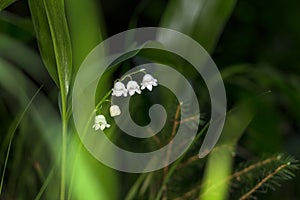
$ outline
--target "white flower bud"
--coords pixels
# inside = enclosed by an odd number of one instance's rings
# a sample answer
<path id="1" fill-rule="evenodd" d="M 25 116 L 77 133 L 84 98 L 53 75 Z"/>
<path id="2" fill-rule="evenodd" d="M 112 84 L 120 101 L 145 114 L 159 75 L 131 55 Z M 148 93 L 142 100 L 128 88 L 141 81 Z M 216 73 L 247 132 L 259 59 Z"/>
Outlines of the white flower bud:
<path id="1" fill-rule="evenodd" d="M 110 113 L 111 117 L 119 116 L 121 113 L 121 111 L 118 105 L 112 105 L 110 108 Z"/>

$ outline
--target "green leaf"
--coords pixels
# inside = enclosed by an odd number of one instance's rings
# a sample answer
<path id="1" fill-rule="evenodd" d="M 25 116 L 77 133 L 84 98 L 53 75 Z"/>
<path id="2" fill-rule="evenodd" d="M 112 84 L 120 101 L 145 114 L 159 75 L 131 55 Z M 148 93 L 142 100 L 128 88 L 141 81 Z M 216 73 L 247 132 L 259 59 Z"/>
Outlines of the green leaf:
<path id="1" fill-rule="evenodd" d="M 45 65 L 50 75 L 57 85 L 59 85 L 58 76 L 56 66 L 54 49 L 52 39 L 48 22 L 44 5 L 43 1 L 31 0 L 29 0 L 29 5 L 34 26 L 38 43 L 39 49 Z"/>
<path id="2" fill-rule="evenodd" d="M 77 135 L 73 135 L 70 139 L 69 147 L 68 152 L 68 163 L 73 167 L 68 169 L 68 174 L 72 182 L 70 186 L 74 187 L 74 189 L 69 191 L 67 199 L 89 199 L 93 200 L 102 199 L 118 199 L 118 194 L 117 175 L 115 170 L 104 165 L 90 155 L 88 151 L 83 147 L 80 139 Z"/>
<path id="3" fill-rule="evenodd" d="M 204 200 L 222 200 L 227 198 L 228 192 L 228 178 L 232 169 L 233 156 L 235 152 L 235 146 L 237 142 L 244 132 L 254 117 L 255 111 L 253 107 L 256 100 L 256 99 L 247 102 L 235 108 L 228 113 L 226 119 L 225 125 L 218 143 L 210 154 L 206 165 L 203 183 L 203 187 L 199 197 Z"/>
<path id="4" fill-rule="evenodd" d="M 229 0 L 225 1 L 221 0 L 192 0 L 188 1 L 176 0 L 171 0 L 162 19 L 161 26 L 167 28 L 173 29 L 186 34 L 190 36 L 199 42 L 207 51 L 212 52 L 219 38 L 228 19 L 231 14 L 237 0 Z"/>
<path id="5" fill-rule="evenodd" d="M 11 4 L 15 2 L 17 0 L 0 0 L 0 11 L 4 9 L 10 5 Z"/>
<path id="6" fill-rule="evenodd" d="M 48 71 L 53 79 L 59 85 L 62 95 L 66 96 L 69 90 L 72 68 L 72 55 L 70 38 L 67 24 L 63 0 L 29 0 L 29 4 L 33 22 L 37 36 L 39 46 L 43 59 Z"/>
<path id="7" fill-rule="evenodd" d="M 100 11 L 99 6 L 97 5 L 95 0 L 87 0 L 83 1 L 79 0 L 66 0 L 65 2 L 66 8 L 66 12 L 69 28 L 72 46 L 73 70 L 73 78 L 74 78 L 82 62 L 85 58 L 95 46 L 99 44 L 102 40 L 103 27 L 99 27 L 102 23 L 102 17 Z M 80 17 L 78 17 L 78 13 L 80 13 Z"/>

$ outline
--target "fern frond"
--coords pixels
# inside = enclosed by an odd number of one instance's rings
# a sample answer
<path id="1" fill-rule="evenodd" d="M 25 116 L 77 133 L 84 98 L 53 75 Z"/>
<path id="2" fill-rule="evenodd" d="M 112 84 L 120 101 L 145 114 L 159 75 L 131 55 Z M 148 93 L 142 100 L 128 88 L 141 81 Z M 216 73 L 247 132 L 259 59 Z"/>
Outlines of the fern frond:
<path id="1" fill-rule="evenodd" d="M 234 199 L 237 199 L 238 192 L 236 191 L 241 191 L 238 199 L 243 200 L 248 199 L 255 198 L 255 194 L 260 193 L 265 193 L 270 190 L 276 190 L 277 187 L 281 186 L 281 182 L 291 179 L 295 177 L 294 172 L 299 169 L 299 162 L 293 157 L 288 155 L 280 154 L 279 155 L 271 157 L 255 163 L 251 164 L 236 172 L 229 178 L 232 180 L 232 191 L 236 194 Z"/>

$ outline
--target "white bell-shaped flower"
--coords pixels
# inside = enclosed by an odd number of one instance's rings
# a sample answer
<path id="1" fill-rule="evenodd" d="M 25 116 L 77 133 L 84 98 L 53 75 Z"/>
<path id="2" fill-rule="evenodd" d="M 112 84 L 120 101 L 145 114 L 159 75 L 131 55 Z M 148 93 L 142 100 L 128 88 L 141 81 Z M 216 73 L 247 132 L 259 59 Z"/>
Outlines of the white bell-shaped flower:
<path id="1" fill-rule="evenodd" d="M 141 84 L 141 88 L 143 91 L 146 87 L 149 91 L 152 91 L 153 86 L 157 86 L 158 85 L 157 83 L 157 79 L 155 79 L 152 75 L 148 74 L 146 74 L 145 76 L 144 74 L 143 80 Z"/>
<path id="2" fill-rule="evenodd" d="M 119 82 L 116 82 L 113 89 L 112 90 L 112 96 L 114 96 L 119 97 L 123 95 L 125 98 L 127 95 L 127 89 L 126 89 L 124 84 L 123 83 L 118 81 Z"/>
<path id="3" fill-rule="evenodd" d="M 119 116 L 121 113 L 121 111 L 118 105 L 112 105 L 110 108 L 110 113 L 111 117 Z"/>
<path id="4" fill-rule="evenodd" d="M 110 124 L 108 124 L 104 115 L 97 115 L 94 120 L 94 125 L 91 127 L 94 128 L 96 131 L 100 129 L 103 131 L 105 128 L 109 128 L 110 126 Z"/>
<path id="5" fill-rule="evenodd" d="M 127 91 L 129 92 L 130 96 L 134 95 L 136 93 L 141 94 L 141 92 L 140 87 L 136 81 L 129 81 L 127 84 Z"/>

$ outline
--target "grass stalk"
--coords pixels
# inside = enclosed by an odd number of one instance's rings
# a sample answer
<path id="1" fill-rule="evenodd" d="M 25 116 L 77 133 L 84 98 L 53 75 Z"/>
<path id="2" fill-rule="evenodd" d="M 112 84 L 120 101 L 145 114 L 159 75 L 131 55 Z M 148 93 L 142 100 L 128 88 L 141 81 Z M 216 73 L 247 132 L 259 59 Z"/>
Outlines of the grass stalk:
<path id="1" fill-rule="evenodd" d="M 11 132 L 10 135 L 11 135 L 8 146 L 6 156 L 3 170 L 1 178 L 0 189 L 0 194 L 1 196 L 3 186 L 4 178 L 8 161 L 9 155 L 10 155 L 11 145 L 16 131 L 22 120 L 30 106 L 33 102 L 33 101 L 36 97 L 42 88 L 44 86 L 41 86 L 33 96 L 30 100 L 28 104 L 26 106 L 22 113 L 16 118 L 16 123 L 13 123 L 11 130 L 10 128 Z"/>
<path id="2" fill-rule="evenodd" d="M 66 199 L 65 198 L 66 182 L 66 161 L 67 143 L 67 121 L 65 117 L 67 115 L 62 115 L 62 143 L 61 160 L 61 186 L 60 191 L 61 189 L 60 198 L 62 200 Z"/>

